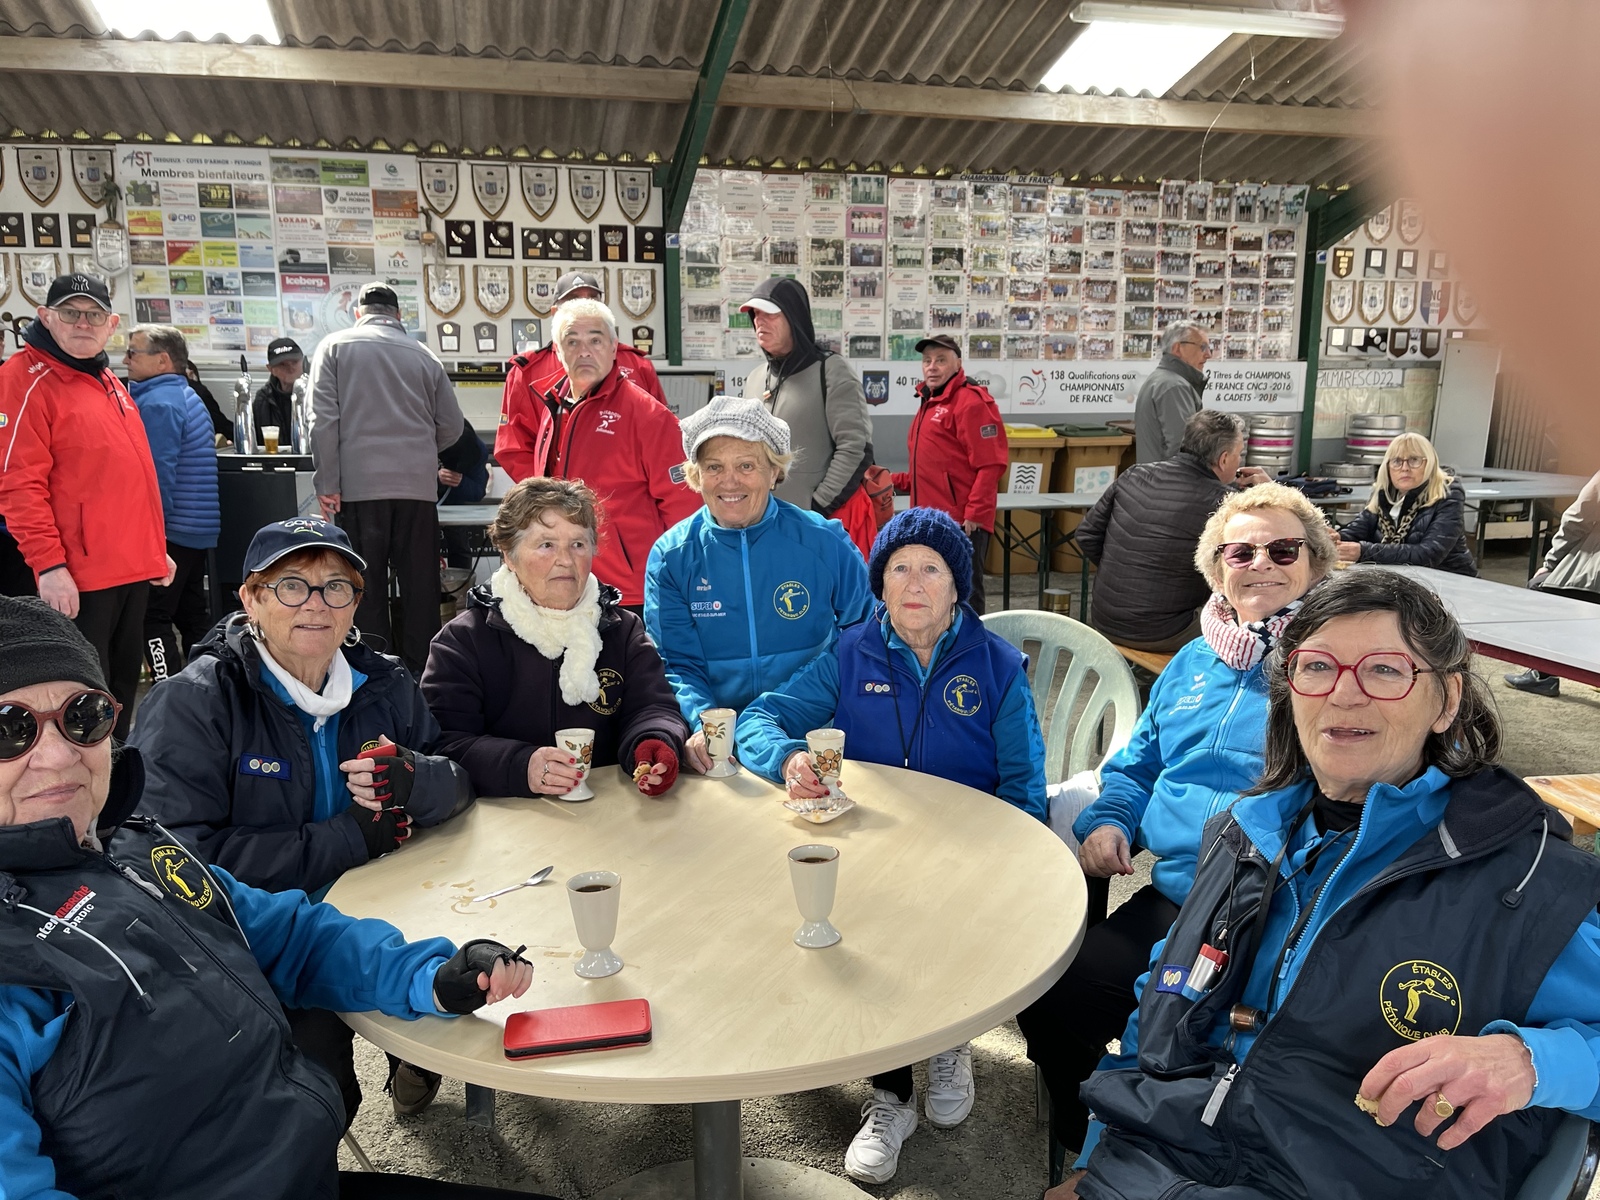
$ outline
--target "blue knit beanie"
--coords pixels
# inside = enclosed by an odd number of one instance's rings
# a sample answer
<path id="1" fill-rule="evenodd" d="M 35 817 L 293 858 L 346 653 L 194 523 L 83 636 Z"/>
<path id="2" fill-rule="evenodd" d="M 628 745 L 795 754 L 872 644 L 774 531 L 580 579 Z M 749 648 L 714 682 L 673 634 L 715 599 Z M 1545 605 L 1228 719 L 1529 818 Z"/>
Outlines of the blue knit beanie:
<path id="1" fill-rule="evenodd" d="M 971 589 L 972 544 L 959 524 L 942 510 L 920 507 L 897 513 L 879 532 L 873 544 L 869 562 L 870 585 L 875 596 L 882 600 L 884 572 L 889 560 L 897 550 L 910 545 L 921 545 L 933 550 L 944 559 L 952 574 L 958 603 L 966 603 Z"/>

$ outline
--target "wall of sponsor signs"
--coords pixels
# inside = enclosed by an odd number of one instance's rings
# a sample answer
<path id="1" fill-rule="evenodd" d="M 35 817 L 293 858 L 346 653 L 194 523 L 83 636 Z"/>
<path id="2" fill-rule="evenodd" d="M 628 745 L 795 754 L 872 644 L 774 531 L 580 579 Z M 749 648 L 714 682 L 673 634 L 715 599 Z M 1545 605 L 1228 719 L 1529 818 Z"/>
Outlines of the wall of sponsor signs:
<path id="1" fill-rule="evenodd" d="M 737 309 L 758 281 L 772 274 L 791 274 L 809 288 L 819 341 L 853 359 L 915 360 L 915 341 L 934 332 L 959 338 L 969 363 L 995 360 L 1033 363 L 1147 361 L 1158 356 L 1159 333 L 1173 320 L 1193 319 L 1211 330 L 1217 357 L 1226 361 L 1285 361 L 1294 359 L 1307 187 L 1165 181 L 1157 187 L 1132 189 L 1067 186 L 1050 176 L 972 175 L 936 180 L 857 174 L 779 174 L 750 171 L 700 171 L 681 228 L 685 359 L 747 359 L 758 354 L 748 317 Z"/>
<path id="2" fill-rule="evenodd" d="M 562 271 L 581 267 L 599 276 L 627 339 L 661 357 L 666 351 L 657 306 L 663 250 L 659 200 L 647 167 L 636 170 L 503 161 L 472 163 L 394 155 L 123 142 L 115 146 L 22 146 L 0 151 L 0 308 L 21 313 L 42 303 L 51 278 L 69 269 L 106 275 L 125 323 L 171 323 L 183 329 L 193 355 L 202 362 L 236 362 L 240 352 L 259 364 L 271 339 L 287 332 L 309 351 L 328 333 L 353 324 L 352 307 L 362 285 L 380 278 L 396 290 L 406 324 L 446 358 L 501 358 L 545 338 L 554 281 Z M 114 225 L 105 207 L 108 179 L 123 188 Z"/>

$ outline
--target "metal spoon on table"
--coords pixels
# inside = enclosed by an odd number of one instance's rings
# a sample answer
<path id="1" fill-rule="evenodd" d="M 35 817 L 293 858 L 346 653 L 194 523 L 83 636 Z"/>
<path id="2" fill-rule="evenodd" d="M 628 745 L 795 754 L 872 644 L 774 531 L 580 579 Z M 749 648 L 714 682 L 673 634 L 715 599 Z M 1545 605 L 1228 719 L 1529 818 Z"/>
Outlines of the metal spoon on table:
<path id="1" fill-rule="evenodd" d="M 523 882 L 496 891 L 472 898 L 471 902 L 478 902 L 498 897 L 524 888 L 537 886 L 546 880 L 554 870 L 554 866 L 550 865 L 536 872 Z"/>

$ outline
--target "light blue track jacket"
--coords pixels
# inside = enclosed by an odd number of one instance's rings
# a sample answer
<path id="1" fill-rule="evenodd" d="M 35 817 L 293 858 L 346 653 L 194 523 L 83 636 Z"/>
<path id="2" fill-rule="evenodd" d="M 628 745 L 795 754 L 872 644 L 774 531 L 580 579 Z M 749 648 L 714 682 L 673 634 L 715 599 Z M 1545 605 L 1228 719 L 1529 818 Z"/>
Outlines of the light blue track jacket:
<path id="1" fill-rule="evenodd" d="M 221 526 L 213 426 L 201 400 L 181 374 L 163 374 L 128 384 L 145 428 L 156 472 L 163 509 L 166 538 L 173 543 L 193 549 L 209 549 L 216 546 Z"/>
<path id="2" fill-rule="evenodd" d="M 1074 821 L 1073 833 L 1081 841 L 1096 828 L 1112 824 L 1122 829 L 1132 846 L 1143 846 L 1157 857 L 1151 880 L 1163 895 L 1181 906 L 1193 883 L 1197 853 L 1205 823 L 1253 784 L 1263 764 L 1267 703 L 1266 681 L 1260 665 L 1241 673 L 1223 662 L 1202 636 L 1181 647 L 1158 677 L 1128 745 L 1101 766 L 1101 796 Z"/>
<path id="3" fill-rule="evenodd" d="M 646 569 L 644 614 L 647 630 L 666 663 L 667 675 L 685 719 L 697 730 L 701 712 L 714 706 L 741 710 L 756 696 L 779 686 L 805 664 L 834 647 L 840 629 L 864 619 L 874 606 L 864 562 L 840 523 L 773 497 L 760 521 L 742 530 L 718 527 L 704 507 L 663 534 L 651 550 Z"/>

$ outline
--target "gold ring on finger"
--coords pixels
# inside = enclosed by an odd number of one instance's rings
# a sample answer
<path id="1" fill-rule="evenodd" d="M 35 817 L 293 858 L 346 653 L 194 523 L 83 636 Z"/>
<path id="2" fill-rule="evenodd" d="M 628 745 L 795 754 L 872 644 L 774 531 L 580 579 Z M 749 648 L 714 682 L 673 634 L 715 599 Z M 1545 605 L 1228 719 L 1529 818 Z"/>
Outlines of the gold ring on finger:
<path id="1" fill-rule="evenodd" d="M 1440 1119 L 1447 1119 L 1454 1115 L 1456 1111 L 1455 1107 L 1441 1092 L 1436 1094 L 1436 1098 L 1433 1107 L 1434 1112 Z"/>

